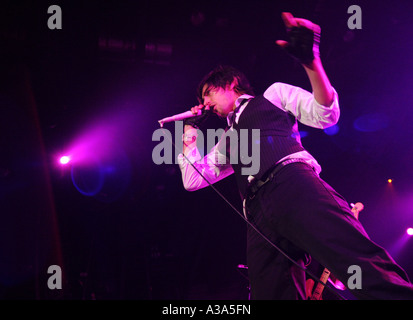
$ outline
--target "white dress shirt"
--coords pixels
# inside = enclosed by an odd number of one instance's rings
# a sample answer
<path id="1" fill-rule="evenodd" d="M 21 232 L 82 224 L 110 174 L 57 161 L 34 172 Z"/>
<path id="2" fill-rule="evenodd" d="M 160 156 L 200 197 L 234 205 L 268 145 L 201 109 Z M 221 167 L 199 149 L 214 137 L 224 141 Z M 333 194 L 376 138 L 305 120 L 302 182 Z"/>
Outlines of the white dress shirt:
<path id="1" fill-rule="evenodd" d="M 272 85 L 264 92 L 263 96 L 277 107 L 294 115 L 299 122 L 305 125 L 316 128 L 323 129 L 331 126 L 337 123 L 340 115 L 337 91 L 334 90 L 334 99 L 330 106 L 324 106 L 319 104 L 315 99 L 313 94 L 299 87 L 293 86 L 288 84 L 277 82 Z M 234 172 L 226 156 L 218 151 L 219 141 L 203 159 L 196 147 L 190 150 L 186 149 L 185 158 L 182 154 L 178 155 L 178 163 L 181 171 L 184 188 L 189 191 L 194 191 L 203 188 L 223 179 Z M 296 152 L 283 158 L 278 162 L 293 158 L 300 158 L 304 160 L 313 167 L 318 175 L 321 171 L 321 167 L 313 156 L 306 151 Z M 243 94 L 239 97 L 235 103 L 237 107 L 242 100 L 253 98 L 252 96 Z M 235 122 L 238 123 L 239 118 L 248 103 L 244 103 L 236 115 Z M 293 129 L 293 134 L 297 140 L 301 143 L 297 125 Z M 232 112 L 227 117 L 227 122 L 231 118 Z M 198 172 L 202 173 L 202 177 Z"/>

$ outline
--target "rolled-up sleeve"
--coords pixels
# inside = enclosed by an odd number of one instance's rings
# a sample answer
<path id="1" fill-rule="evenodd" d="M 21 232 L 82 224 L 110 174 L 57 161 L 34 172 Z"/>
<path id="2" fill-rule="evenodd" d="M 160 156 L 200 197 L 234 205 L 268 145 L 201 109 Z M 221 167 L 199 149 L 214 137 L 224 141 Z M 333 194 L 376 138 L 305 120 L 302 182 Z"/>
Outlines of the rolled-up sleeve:
<path id="1" fill-rule="evenodd" d="M 276 106 L 294 115 L 300 123 L 313 127 L 323 129 L 335 125 L 338 121 L 340 116 L 340 112 L 338 95 L 335 89 L 333 88 L 334 97 L 332 102 L 329 106 L 325 106 L 318 103 L 311 92 L 307 91 L 302 88 L 283 83 L 277 82 L 270 86 L 264 93 L 264 97 L 270 101 Z"/>

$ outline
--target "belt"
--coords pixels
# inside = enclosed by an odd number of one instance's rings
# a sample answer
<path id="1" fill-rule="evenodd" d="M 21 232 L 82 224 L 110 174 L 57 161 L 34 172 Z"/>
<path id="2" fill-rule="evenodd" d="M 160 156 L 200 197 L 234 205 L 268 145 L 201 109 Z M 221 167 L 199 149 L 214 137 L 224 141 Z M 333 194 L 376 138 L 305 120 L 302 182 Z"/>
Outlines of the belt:
<path id="1" fill-rule="evenodd" d="M 277 164 L 271 169 L 269 169 L 269 174 L 263 176 L 267 176 L 265 180 L 257 179 L 253 179 L 248 186 L 245 196 L 243 198 L 243 213 L 246 220 L 249 220 L 247 212 L 248 211 L 247 206 L 247 201 L 254 198 L 257 191 L 264 186 L 267 182 L 271 181 L 278 172 L 288 164 L 297 162 L 308 163 L 304 159 L 298 158 L 291 158 L 293 159 L 288 159 Z"/>
<path id="2" fill-rule="evenodd" d="M 253 179 L 247 188 L 246 196 L 244 198 L 244 199 L 248 197 L 253 198 L 256 192 L 264 185 L 268 182 L 272 180 L 277 173 L 284 167 L 289 164 L 292 163 L 298 162 L 307 163 L 304 159 L 298 158 L 291 158 L 293 159 L 288 159 L 281 162 L 277 164 L 271 169 L 270 169 L 268 174 L 264 174 L 265 177 L 266 175 L 266 180 L 259 179 Z"/>

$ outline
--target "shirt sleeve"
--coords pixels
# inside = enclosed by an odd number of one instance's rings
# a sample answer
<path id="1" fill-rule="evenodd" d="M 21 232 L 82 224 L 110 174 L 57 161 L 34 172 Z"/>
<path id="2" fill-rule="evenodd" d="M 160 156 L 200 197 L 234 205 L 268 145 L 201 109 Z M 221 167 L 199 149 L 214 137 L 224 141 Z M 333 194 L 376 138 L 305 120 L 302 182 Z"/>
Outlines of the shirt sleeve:
<path id="1" fill-rule="evenodd" d="M 219 152 L 217 145 L 207 155 L 202 158 L 197 148 L 194 148 L 185 155 L 181 154 L 178 155 L 178 163 L 181 171 L 184 188 L 188 191 L 195 191 L 206 187 L 221 180 L 230 175 L 234 172 L 227 156 Z"/>
<path id="2" fill-rule="evenodd" d="M 293 86 L 288 84 L 277 82 L 270 86 L 264 93 L 264 97 L 274 104 L 276 106 L 294 115 L 300 123 L 316 128 L 324 129 L 330 127 L 338 122 L 340 114 L 338 99 L 338 95 L 335 89 L 333 87 L 334 95 L 333 102 L 328 106 L 321 105 L 315 99 L 313 94 L 299 87 Z"/>

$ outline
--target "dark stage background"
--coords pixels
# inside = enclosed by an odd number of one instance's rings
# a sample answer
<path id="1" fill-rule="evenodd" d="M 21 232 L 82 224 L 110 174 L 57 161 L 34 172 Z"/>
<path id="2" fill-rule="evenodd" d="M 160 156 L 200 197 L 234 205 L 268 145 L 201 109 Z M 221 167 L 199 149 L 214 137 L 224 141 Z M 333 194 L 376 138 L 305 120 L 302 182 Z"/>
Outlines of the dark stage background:
<path id="1" fill-rule="evenodd" d="M 412 116 L 413 32 L 411 26 L 412 2 L 408 1 L 199 1 L 1 1 L 0 138 L 1 143 L 0 172 L 0 298 L 5 299 L 83 299 L 87 300 L 214 299 L 248 299 L 246 272 L 237 265 L 245 263 L 245 222 L 210 188 L 191 193 L 183 189 L 178 164 L 155 165 L 151 152 L 159 142 L 151 140 L 161 118 L 188 110 L 196 104 L 195 89 L 202 76 L 218 64 L 231 64 L 244 71 L 259 94 L 277 80 L 310 89 L 304 70 L 274 44 L 276 39 L 286 39 L 281 16 L 283 10 L 321 25 L 321 54 L 326 71 L 339 94 L 341 115 L 336 134 L 301 126 L 303 145 L 317 158 L 323 169 L 322 176 L 351 203 L 361 202 L 366 206 L 359 218 L 373 240 L 388 249 L 399 264 L 413 277 L 412 250 L 413 239 L 406 236 L 405 229 L 413 226 Z M 217 184 L 217 188 L 240 210 L 241 206 L 232 176 Z M 63 273 L 62 289 L 50 290 L 47 285 L 49 265 L 59 265 Z M 351 16 L 346 9 L 354 3 L 362 8 L 362 29 L 350 30 L 346 23 Z M 62 29 L 49 30 L 47 8 L 58 4 L 62 11 Z M 73 162 L 63 167 L 58 162 L 59 156 L 73 152 Z M 224 127 L 223 120 L 210 119 L 209 127 Z M 164 128 L 174 133 L 174 124 L 166 124 Z"/>

